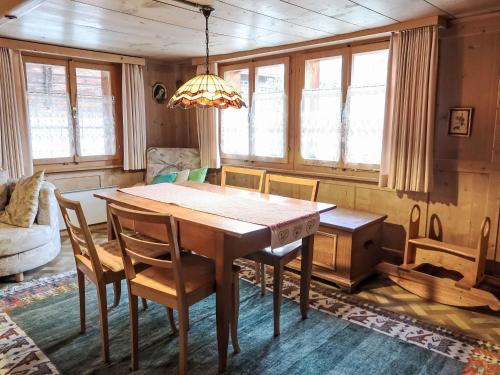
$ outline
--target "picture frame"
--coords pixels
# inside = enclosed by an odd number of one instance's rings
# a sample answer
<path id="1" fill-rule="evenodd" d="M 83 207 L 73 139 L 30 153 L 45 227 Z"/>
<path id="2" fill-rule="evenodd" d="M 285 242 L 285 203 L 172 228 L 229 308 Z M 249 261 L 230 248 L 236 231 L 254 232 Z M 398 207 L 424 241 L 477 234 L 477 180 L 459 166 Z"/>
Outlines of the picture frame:
<path id="1" fill-rule="evenodd" d="M 165 84 L 161 82 L 157 82 L 153 85 L 152 89 L 152 93 L 153 97 L 158 104 L 162 104 L 166 103 L 166 98 L 167 92 Z"/>
<path id="2" fill-rule="evenodd" d="M 467 137 L 471 136 L 471 130 L 473 111 L 473 107 L 454 107 L 449 109 L 448 135 L 454 136 Z"/>

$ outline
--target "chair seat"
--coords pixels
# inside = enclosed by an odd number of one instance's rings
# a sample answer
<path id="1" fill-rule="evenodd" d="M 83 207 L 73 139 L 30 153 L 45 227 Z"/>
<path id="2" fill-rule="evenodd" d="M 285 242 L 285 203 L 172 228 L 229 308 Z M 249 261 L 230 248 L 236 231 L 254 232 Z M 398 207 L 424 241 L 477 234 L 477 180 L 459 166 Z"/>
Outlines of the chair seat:
<path id="1" fill-rule="evenodd" d="M 202 291 L 206 291 L 209 295 L 215 291 L 215 265 L 212 260 L 201 256 L 189 253 L 182 253 L 181 259 L 184 278 L 185 290 L 187 295 Z M 137 273 L 135 278 L 131 280 L 131 285 L 138 287 L 142 289 L 147 289 L 174 297 L 177 296 L 176 285 L 173 270 L 160 267 L 152 266 Z M 234 264 L 232 268 L 233 274 L 238 272 L 242 269 Z"/>
<path id="2" fill-rule="evenodd" d="M 213 261 L 207 258 L 192 254 L 187 253 L 183 253 L 181 259 L 186 293 L 188 294 L 208 285 L 214 286 L 215 282 L 215 267 Z M 131 284 L 143 286 L 173 296 L 177 296 L 176 285 L 173 270 L 159 267 L 152 266 L 138 273 L 135 278 L 131 280 Z"/>
<path id="3" fill-rule="evenodd" d="M 267 247 L 254 253 L 247 256 L 245 258 L 253 260 L 260 262 L 266 262 L 266 259 L 278 259 L 290 256 L 296 257 L 296 253 L 300 251 L 302 244 L 302 240 L 299 240 L 275 249 L 271 249 L 271 247 Z"/>
<path id="4" fill-rule="evenodd" d="M 124 270 L 121 252 L 117 239 L 103 243 L 95 245 L 98 256 L 100 261 L 103 266 L 104 270 L 110 270 L 114 272 L 120 272 Z M 144 255 L 153 258 L 157 258 L 166 254 L 166 252 L 162 251 L 149 250 L 143 252 Z M 88 254 L 85 255 L 88 257 Z"/>

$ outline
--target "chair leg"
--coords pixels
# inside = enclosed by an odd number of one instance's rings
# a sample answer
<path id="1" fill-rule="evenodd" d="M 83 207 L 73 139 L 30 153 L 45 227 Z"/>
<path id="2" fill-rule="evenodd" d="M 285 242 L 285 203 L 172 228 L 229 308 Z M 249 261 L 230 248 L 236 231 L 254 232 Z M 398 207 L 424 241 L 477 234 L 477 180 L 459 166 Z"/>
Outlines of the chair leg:
<path id="1" fill-rule="evenodd" d="M 276 337 L 280 335 L 280 312 L 282 301 L 282 296 L 283 276 L 284 268 L 282 264 L 274 266 L 273 285 L 273 296 L 274 328 L 274 336 Z"/>
<path id="2" fill-rule="evenodd" d="M 266 272 L 265 265 L 264 263 L 260 263 L 261 269 L 261 294 L 263 297 L 266 293 Z"/>
<path id="3" fill-rule="evenodd" d="M 85 297 L 85 278 L 83 273 L 79 270 L 77 270 L 78 287 L 79 291 L 79 296 L 80 318 L 80 333 L 84 333 L 86 330 L 86 326 Z"/>
<path id="4" fill-rule="evenodd" d="M 121 296 L 121 280 L 118 280 L 113 283 L 114 293 L 114 300 L 113 307 L 117 307 L 119 304 Z"/>
<path id="5" fill-rule="evenodd" d="M 141 297 L 142 302 L 143 310 L 147 310 L 148 306 L 147 301 L 146 299 Z"/>
<path id="6" fill-rule="evenodd" d="M 260 263 L 256 261 L 254 262 L 255 276 L 255 284 L 257 285 L 259 284 L 261 280 Z"/>
<path id="7" fill-rule="evenodd" d="M 238 340 L 238 330 L 239 308 L 240 297 L 239 282 L 239 274 L 234 272 L 233 287 L 233 292 L 232 311 L 231 322 L 230 326 L 231 332 L 231 340 L 234 352 L 239 354 L 240 350 Z"/>
<path id="8" fill-rule="evenodd" d="M 168 318 L 172 332 L 175 335 L 177 333 L 177 329 L 175 323 L 174 317 L 173 310 L 172 308 L 167 307 L 167 312 Z"/>
<path id="9" fill-rule="evenodd" d="M 102 356 L 105 363 L 109 362 L 109 345 L 108 328 L 107 307 L 106 285 L 102 284 L 97 286 L 98 299 L 99 309 L 99 313 L 101 328 L 102 350 Z"/>
<path id="10" fill-rule="evenodd" d="M 134 295 L 129 294 L 130 299 L 129 304 L 130 317 L 131 337 L 131 370 L 136 371 L 138 368 L 138 297 Z"/>
<path id="11" fill-rule="evenodd" d="M 187 370 L 187 335 L 189 320 L 188 310 L 183 308 L 179 308 L 178 312 L 179 328 L 179 374 L 186 374 Z"/>

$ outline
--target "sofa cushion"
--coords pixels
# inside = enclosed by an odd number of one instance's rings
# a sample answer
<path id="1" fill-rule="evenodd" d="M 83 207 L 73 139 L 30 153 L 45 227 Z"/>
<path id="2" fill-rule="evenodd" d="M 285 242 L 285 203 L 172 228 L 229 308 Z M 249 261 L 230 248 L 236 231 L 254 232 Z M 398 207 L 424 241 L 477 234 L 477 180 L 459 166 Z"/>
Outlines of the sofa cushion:
<path id="1" fill-rule="evenodd" d="M 0 216 L 0 222 L 27 228 L 31 226 L 35 220 L 38 209 L 38 202 L 40 189 L 44 178 L 44 171 L 36 172 L 33 176 L 23 178 L 17 182 L 8 204 L 4 211 Z"/>
<path id="2" fill-rule="evenodd" d="M 48 225 L 41 225 L 35 224 L 28 228 L 22 228 L 4 223 L 0 223 L 0 257 L 16 254 L 42 246 L 50 242 L 53 236 L 53 229 Z"/>

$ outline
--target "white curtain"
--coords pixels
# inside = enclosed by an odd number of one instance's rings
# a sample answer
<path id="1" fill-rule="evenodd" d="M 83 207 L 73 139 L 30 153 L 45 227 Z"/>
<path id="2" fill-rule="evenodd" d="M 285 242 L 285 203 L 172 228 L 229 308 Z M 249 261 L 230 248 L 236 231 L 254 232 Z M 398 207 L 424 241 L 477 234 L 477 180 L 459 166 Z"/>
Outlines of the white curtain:
<path id="1" fill-rule="evenodd" d="M 285 136 L 287 97 L 283 91 L 278 91 L 274 92 L 254 92 L 252 99 L 252 104 L 250 113 L 251 143 L 252 155 L 263 157 L 272 157 L 281 158 L 285 156 Z"/>
<path id="2" fill-rule="evenodd" d="M 218 129 L 219 125 L 218 120 L 218 110 L 214 108 L 201 108 L 197 107 L 196 110 L 197 119 L 198 139 L 200 155 L 201 166 L 206 166 L 210 168 L 220 168 L 219 132 Z M 205 74 L 206 68 L 206 64 L 197 65 L 197 74 Z M 217 68 L 216 64 L 210 64 L 210 70 L 211 74 L 217 74 Z"/>
<path id="3" fill-rule="evenodd" d="M 402 191 L 428 192 L 432 189 L 433 179 L 433 146 L 436 86 L 438 62 L 438 30 L 436 26 L 432 26 L 393 33 L 391 38 L 390 49 L 385 122 L 380 181 L 380 185 Z"/>
<path id="4" fill-rule="evenodd" d="M 301 108 L 300 151 L 303 158 L 307 160 L 336 161 L 340 160 L 340 145 L 342 121 L 342 92 L 340 88 L 332 89 L 305 89 L 302 91 Z"/>
<path id="5" fill-rule="evenodd" d="M 18 178 L 24 175 L 32 175 L 33 169 L 30 141 L 30 135 L 27 117 L 26 91 L 25 89 L 24 70 L 20 51 L 17 51 L 5 48 L 0 48 L 0 169 L 7 170 L 11 178 Z"/>
<path id="6" fill-rule="evenodd" d="M 122 71 L 122 91 L 123 113 L 123 146 L 124 170 L 137 170 L 146 168 L 146 124 L 145 101 L 144 86 L 143 67 L 138 65 L 130 64 L 123 64 Z"/>

